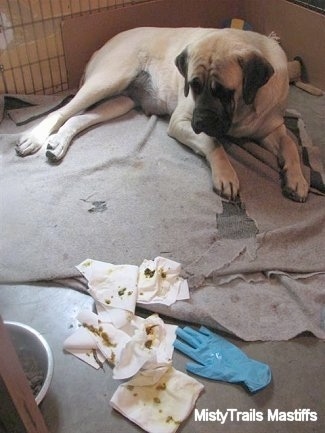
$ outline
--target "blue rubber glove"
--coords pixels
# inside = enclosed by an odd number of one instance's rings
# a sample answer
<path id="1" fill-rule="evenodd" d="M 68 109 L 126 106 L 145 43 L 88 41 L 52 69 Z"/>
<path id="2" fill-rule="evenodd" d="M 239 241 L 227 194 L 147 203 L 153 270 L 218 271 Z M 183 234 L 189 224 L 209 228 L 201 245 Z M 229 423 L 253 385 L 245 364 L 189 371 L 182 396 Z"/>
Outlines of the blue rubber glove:
<path id="1" fill-rule="evenodd" d="M 198 330 L 188 327 L 181 328 L 177 327 L 176 333 L 179 338 L 175 340 L 174 347 L 198 363 L 188 363 L 185 369 L 189 372 L 206 378 L 235 383 L 244 383 L 250 392 L 255 392 L 263 388 L 268 385 L 271 379 L 271 372 L 268 365 L 250 358 L 237 347 L 222 337 L 215 334 L 203 326 Z"/>

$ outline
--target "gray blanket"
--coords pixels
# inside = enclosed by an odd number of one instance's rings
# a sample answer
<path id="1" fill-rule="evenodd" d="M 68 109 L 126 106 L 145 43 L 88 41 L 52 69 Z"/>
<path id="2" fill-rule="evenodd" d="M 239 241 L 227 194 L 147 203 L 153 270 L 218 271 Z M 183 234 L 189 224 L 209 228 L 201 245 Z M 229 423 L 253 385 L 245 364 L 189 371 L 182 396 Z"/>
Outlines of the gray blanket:
<path id="1" fill-rule="evenodd" d="M 191 300 L 178 302 L 170 307 L 150 306 L 150 310 L 180 320 L 202 324 L 225 330 L 247 340 L 277 340 L 288 339 L 307 330 L 322 339 L 325 335 L 325 290 L 324 231 L 325 223 L 324 174 L 321 162 L 325 155 L 325 139 L 322 133 L 325 119 L 325 97 L 314 97 L 296 89 L 291 89 L 290 106 L 302 114 L 302 119 L 291 111 L 287 120 L 299 137 L 305 173 L 310 180 L 312 190 L 306 204 L 295 203 L 282 196 L 275 158 L 252 143 L 228 144 L 227 150 L 241 182 L 242 207 L 222 201 L 212 190 L 210 172 L 205 160 L 166 135 L 167 119 L 148 118 L 142 113 L 135 110 L 119 119 L 91 129 L 76 138 L 61 164 L 49 164 L 43 151 L 23 159 L 16 156 L 13 144 L 15 135 L 40 121 L 36 117 L 61 103 L 64 98 L 42 97 L 30 102 L 36 105 L 18 109 L 10 97 L 4 98 L 11 106 L 0 125 L 1 179 L 1 284 L 10 284 L 55 280 L 69 287 L 82 289 L 87 286 L 74 267 L 87 257 L 117 264 L 139 264 L 145 259 L 161 255 L 183 263 L 183 277 L 188 278 L 191 290 Z M 308 134 L 303 126 L 307 124 Z"/>

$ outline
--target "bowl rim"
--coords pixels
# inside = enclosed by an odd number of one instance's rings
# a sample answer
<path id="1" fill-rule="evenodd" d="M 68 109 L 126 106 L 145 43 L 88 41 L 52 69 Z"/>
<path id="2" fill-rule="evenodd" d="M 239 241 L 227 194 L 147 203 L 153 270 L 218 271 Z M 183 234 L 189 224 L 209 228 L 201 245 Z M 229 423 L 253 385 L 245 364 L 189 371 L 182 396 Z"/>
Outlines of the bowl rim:
<path id="1" fill-rule="evenodd" d="M 51 349 L 48 343 L 41 333 L 30 326 L 19 322 L 13 321 L 9 321 L 5 320 L 3 323 L 10 326 L 11 325 L 24 329 L 28 331 L 36 337 L 40 341 L 44 348 L 46 352 L 48 361 L 48 366 L 44 381 L 39 393 L 35 396 L 35 400 L 38 406 L 42 402 L 48 390 L 53 376 L 54 366 L 53 354 Z"/>

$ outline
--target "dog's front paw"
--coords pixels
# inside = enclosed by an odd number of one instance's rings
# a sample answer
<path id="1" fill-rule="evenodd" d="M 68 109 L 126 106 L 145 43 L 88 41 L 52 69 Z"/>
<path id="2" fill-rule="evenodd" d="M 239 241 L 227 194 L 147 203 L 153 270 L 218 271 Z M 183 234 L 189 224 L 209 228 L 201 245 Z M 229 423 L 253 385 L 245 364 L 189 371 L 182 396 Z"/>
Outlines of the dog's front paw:
<path id="1" fill-rule="evenodd" d="M 50 162 L 57 162 L 63 159 L 69 147 L 70 142 L 69 137 L 63 135 L 59 133 L 52 135 L 48 138 L 47 145 L 46 156 Z"/>
<path id="2" fill-rule="evenodd" d="M 44 142 L 32 133 L 24 133 L 19 138 L 15 148 L 16 152 L 18 156 L 26 156 L 35 153 L 43 146 Z"/>
<path id="3" fill-rule="evenodd" d="M 218 172 L 214 172 L 214 169 L 212 174 L 213 178 L 213 185 L 215 192 L 222 197 L 227 199 L 231 201 L 240 201 L 239 194 L 239 181 L 236 172 L 230 167 L 232 169 L 224 170 L 224 169 Z"/>
<path id="4" fill-rule="evenodd" d="M 309 188 L 308 182 L 305 179 L 302 173 L 293 171 L 290 172 L 285 170 L 281 172 L 282 189 L 283 195 L 292 200 L 298 202 L 305 202 L 307 199 Z"/>
<path id="5" fill-rule="evenodd" d="M 210 165 L 212 173 L 213 188 L 218 194 L 227 199 L 233 201 L 239 201 L 239 181 L 236 173 L 230 162 L 226 153 L 223 147 L 219 145 L 213 149 L 213 151 L 207 154 L 207 159 Z"/>

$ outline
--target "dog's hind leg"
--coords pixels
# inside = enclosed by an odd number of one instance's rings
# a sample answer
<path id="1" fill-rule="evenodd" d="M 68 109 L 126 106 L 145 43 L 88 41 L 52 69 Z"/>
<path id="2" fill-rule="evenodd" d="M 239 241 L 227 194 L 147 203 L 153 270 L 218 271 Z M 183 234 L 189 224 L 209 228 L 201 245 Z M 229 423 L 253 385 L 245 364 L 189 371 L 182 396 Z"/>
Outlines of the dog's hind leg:
<path id="1" fill-rule="evenodd" d="M 117 77 L 114 79 L 100 73 L 87 79 L 77 93 L 68 104 L 50 114 L 35 127 L 22 134 L 16 147 L 16 151 L 19 156 L 25 156 L 37 152 L 42 146 L 46 144 L 47 140 L 51 134 L 55 132 L 70 118 L 83 111 L 101 100 L 105 98 L 114 96 L 120 93 L 126 87 L 128 82 L 132 80 L 132 75 L 121 78 L 117 70 L 112 72 L 112 77 Z"/>
<path id="2" fill-rule="evenodd" d="M 82 111 L 91 105 L 97 102 L 104 97 L 102 88 L 92 94 L 89 94 L 88 86 L 83 85 L 70 102 L 64 106 L 46 116 L 37 126 L 24 132 L 21 136 L 16 146 L 16 153 L 20 156 L 25 156 L 37 152 L 46 142 L 49 136 L 60 128 L 68 118 Z"/>
<path id="3" fill-rule="evenodd" d="M 118 96 L 102 103 L 90 110 L 78 115 L 74 116 L 67 120 L 57 133 L 50 136 L 47 142 L 47 147 L 46 156 L 51 161 L 56 162 L 62 159 L 66 153 L 73 139 L 77 134 L 86 129 L 97 124 L 116 118 L 130 111 L 135 105 L 133 100 L 126 96 Z"/>

